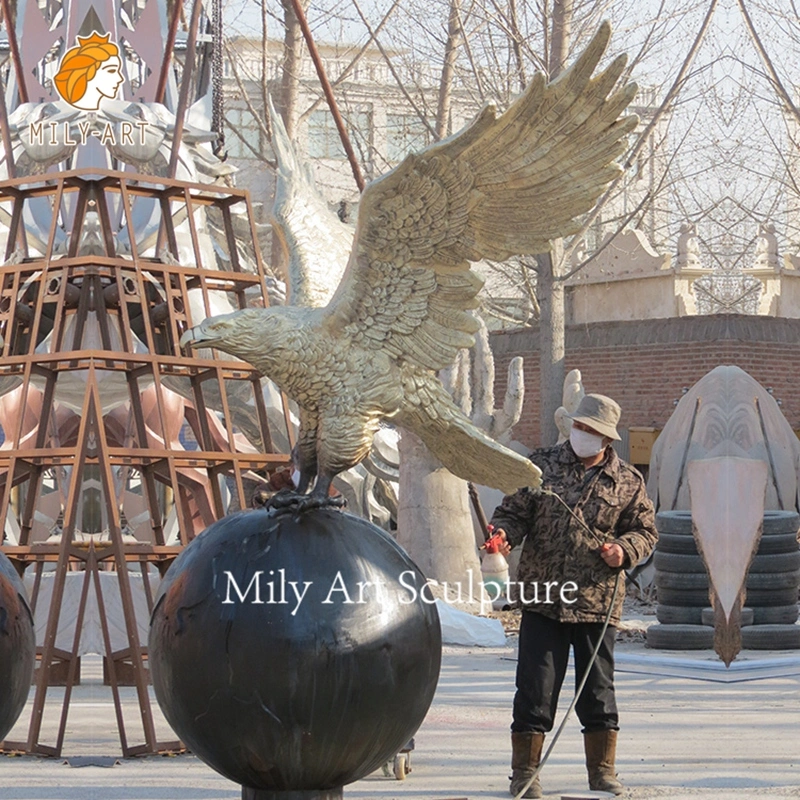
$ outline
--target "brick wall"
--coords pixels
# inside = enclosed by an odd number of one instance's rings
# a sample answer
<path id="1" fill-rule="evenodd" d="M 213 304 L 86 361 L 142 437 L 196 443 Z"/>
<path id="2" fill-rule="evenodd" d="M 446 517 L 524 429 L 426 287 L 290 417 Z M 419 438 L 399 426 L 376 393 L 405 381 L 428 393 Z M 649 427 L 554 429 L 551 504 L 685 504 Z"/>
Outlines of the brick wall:
<path id="1" fill-rule="evenodd" d="M 623 411 L 620 428 L 641 426 L 662 428 L 670 416 L 683 387 L 690 387 L 714 367 L 721 365 L 737 365 L 766 387 L 772 387 L 791 426 L 800 430 L 800 321 L 737 315 L 718 315 L 655 320 L 605 323 L 568 327 L 566 334 L 566 370 L 580 369 L 586 390 L 606 394 L 619 402 Z M 491 341 L 496 363 L 496 393 L 500 399 L 505 388 L 507 365 L 512 357 L 519 355 L 525 357 L 525 397 L 523 415 L 514 432 L 514 437 L 530 447 L 540 446 L 538 352 L 538 331 L 534 328 L 492 334 Z"/>

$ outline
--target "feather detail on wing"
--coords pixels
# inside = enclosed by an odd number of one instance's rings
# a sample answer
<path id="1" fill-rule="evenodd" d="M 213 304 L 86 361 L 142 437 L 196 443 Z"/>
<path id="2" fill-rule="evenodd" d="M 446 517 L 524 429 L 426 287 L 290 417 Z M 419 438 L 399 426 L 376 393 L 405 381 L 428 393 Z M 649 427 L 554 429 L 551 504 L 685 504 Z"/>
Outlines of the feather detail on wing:
<path id="1" fill-rule="evenodd" d="M 524 94 L 499 118 L 490 106 L 463 132 L 405 159 L 397 168 L 369 185 L 361 199 L 356 239 L 345 275 L 327 310 L 329 331 L 335 335 L 345 333 L 361 346 L 380 349 L 425 368 L 439 370 L 452 362 L 460 348 L 472 345 L 477 322 L 466 312 L 476 306 L 481 281 L 469 268 L 469 261 L 505 259 L 513 255 L 547 251 L 550 240 L 577 231 L 576 217 L 588 211 L 621 168 L 614 161 L 625 149 L 625 136 L 637 125 L 636 117 L 619 118 L 636 93 L 632 84 L 612 92 L 624 69 L 625 57 L 617 58 L 605 71 L 591 78 L 610 38 L 610 26 L 604 23 L 580 58 L 552 84 L 538 74 Z"/>
<path id="2" fill-rule="evenodd" d="M 521 487 L 538 487 L 541 483 L 541 471 L 528 459 L 500 444 L 473 424 L 456 406 L 440 382 L 433 376 L 420 374 L 406 378 L 405 385 L 406 403 L 403 411 L 394 419 L 398 424 L 416 434 L 449 471 L 466 480 L 498 489 L 509 495 Z"/>
<path id="3" fill-rule="evenodd" d="M 355 228 L 342 222 L 330 208 L 316 187 L 309 163 L 300 160 L 282 122 L 270 99 L 269 110 L 273 135 L 272 143 L 277 163 L 275 196 L 272 210 L 273 230 L 278 236 L 288 258 L 288 305 L 323 307 L 329 302 L 344 273 L 353 241 Z"/>

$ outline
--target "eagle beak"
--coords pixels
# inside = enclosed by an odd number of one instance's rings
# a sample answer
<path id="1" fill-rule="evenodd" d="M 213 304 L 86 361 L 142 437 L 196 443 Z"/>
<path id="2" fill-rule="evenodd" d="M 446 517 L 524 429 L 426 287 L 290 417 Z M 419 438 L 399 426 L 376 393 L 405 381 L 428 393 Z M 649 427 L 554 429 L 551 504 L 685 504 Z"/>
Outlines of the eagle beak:
<path id="1" fill-rule="evenodd" d="M 197 328 L 190 328 L 184 332 L 179 341 L 179 346 L 182 347 L 191 346 L 199 341 L 201 339 L 197 335 Z"/>

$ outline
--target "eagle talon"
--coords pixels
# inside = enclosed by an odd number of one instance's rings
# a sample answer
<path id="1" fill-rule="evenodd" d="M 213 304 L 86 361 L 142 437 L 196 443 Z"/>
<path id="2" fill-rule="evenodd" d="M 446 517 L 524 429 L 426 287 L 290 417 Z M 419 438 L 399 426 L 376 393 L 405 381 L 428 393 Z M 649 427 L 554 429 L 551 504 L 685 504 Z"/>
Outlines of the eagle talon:
<path id="1" fill-rule="evenodd" d="M 348 505 L 345 497 L 340 495 L 332 497 L 328 496 L 321 497 L 317 496 L 313 494 L 303 496 L 300 500 L 298 510 L 301 511 L 324 508 L 334 508 L 343 509 Z"/>
<path id="2" fill-rule="evenodd" d="M 308 496 L 292 489 L 282 489 L 268 497 L 262 496 L 254 500 L 254 505 L 268 511 L 278 511 L 297 508 Z"/>
<path id="3" fill-rule="evenodd" d="M 302 512 L 320 508 L 345 508 L 347 504 L 346 500 L 343 496 L 327 497 L 322 497 L 312 494 L 306 494 L 290 489 L 283 489 L 266 499 L 259 498 L 257 505 L 267 511 L 281 511 L 288 510 Z"/>

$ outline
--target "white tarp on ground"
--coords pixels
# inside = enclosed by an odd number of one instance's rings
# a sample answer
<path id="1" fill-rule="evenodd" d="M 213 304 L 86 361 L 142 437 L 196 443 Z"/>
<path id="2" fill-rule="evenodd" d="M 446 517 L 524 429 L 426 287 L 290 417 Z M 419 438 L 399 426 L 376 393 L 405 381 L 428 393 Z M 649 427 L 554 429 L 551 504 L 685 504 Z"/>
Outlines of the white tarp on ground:
<path id="1" fill-rule="evenodd" d="M 56 639 L 56 647 L 68 651 L 72 650 L 81 594 L 86 573 L 82 571 L 67 573 Z M 100 572 L 101 591 L 109 627 L 112 649 L 116 651 L 128 648 L 129 644 L 122 609 L 117 572 Z M 90 581 L 78 655 L 93 653 L 105 654 L 105 650 L 94 579 L 90 577 Z M 36 639 L 38 647 L 43 645 L 51 602 L 55 572 L 43 573 L 35 614 Z M 141 575 L 129 574 L 138 628 L 139 641 L 143 646 L 147 643 L 149 624 L 149 614 Z M 34 581 L 33 575 L 26 575 L 24 584 L 30 597 Z M 151 575 L 151 588 L 154 594 L 157 588 L 158 577 Z"/>
<path id="2" fill-rule="evenodd" d="M 441 623 L 443 644 L 450 644 L 487 647 L 501 647 L 506 645 L 505 633 L 501 622 L 497 619 L 476 616 L 456 609 L 451 605 L 439 600 L 435 600 Z"/>

